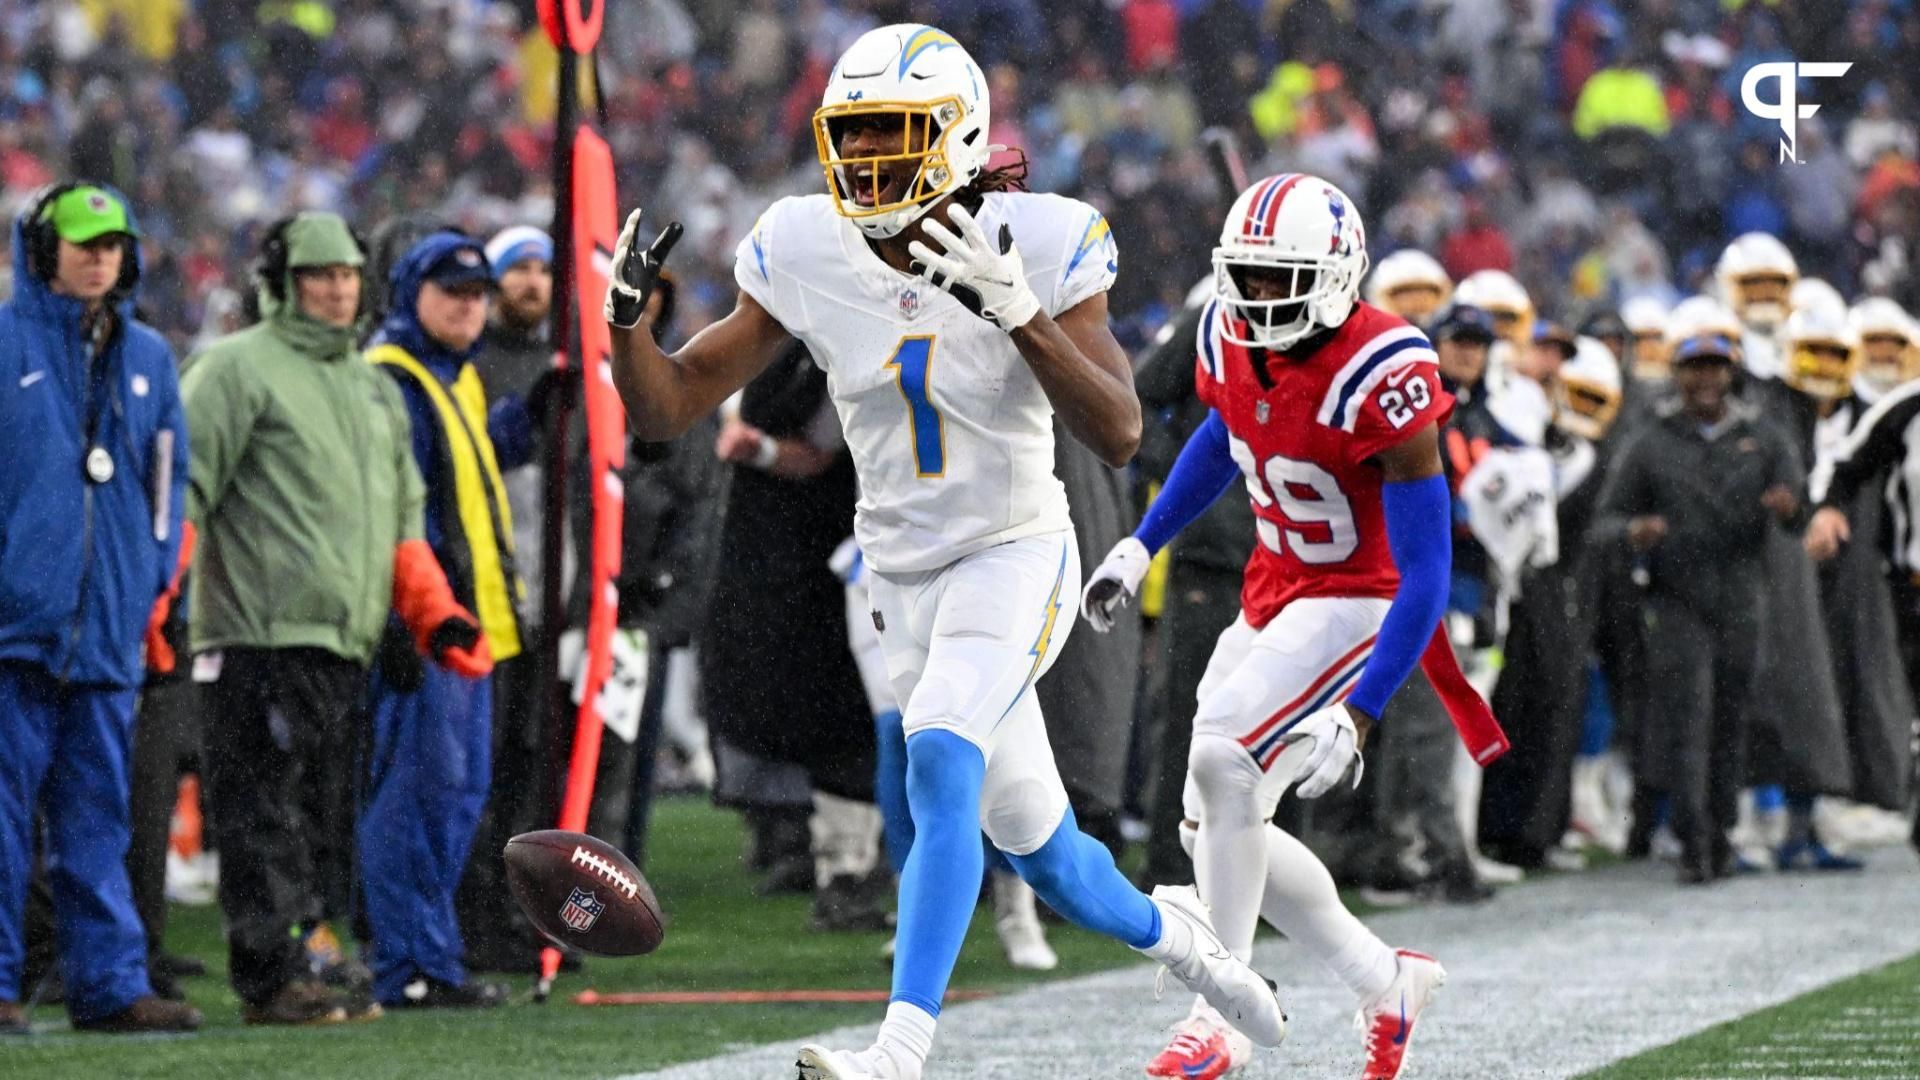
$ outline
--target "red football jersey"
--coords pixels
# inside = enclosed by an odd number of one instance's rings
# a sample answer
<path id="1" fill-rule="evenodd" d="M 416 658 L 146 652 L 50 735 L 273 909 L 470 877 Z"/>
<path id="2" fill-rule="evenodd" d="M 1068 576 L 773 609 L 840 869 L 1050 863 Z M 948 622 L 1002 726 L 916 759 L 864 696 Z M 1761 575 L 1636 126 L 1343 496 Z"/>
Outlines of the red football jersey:
<path id="1" fill-rule="evenodd" d="M 1199 331 L 1196 383 L 1199 399 L 1220 414 L 1230 434 L 1231 451 L 1246 480 L 1259 533 L 1243 578 L 1242 613 L 1253 627 L 1262 627 L 1292 600 L 1309 597 L 1393 597 L 1400 580 L 1389 549 L 1382 500 L 1382 472 L 1368 459 L 1449 416 L 1455 399 L 1441 386 L 1435 354 L 1425 334 L 1402 319 L 1362 302 L 1334 335 L 1308 356 L 1268 354 L 1269 387 L 1255 371 L 1253 351 L 1220 335 L 1227 312 L 1216 300 L 1204 314 Z"/>

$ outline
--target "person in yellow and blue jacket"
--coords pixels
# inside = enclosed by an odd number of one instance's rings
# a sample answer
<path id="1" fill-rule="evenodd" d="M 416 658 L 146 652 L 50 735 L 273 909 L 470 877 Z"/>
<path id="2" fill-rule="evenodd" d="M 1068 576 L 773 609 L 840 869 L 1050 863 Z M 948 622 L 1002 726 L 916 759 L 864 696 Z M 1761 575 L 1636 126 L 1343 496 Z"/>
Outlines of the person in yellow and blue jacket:
<path id="1" fill-rule="evenodd" d="M 366 801 L 356 827 L 365 905 L 373 936 L 370 954 L 375 996 L 386 1007 L 472 1007 L 504 1002 L 505 987 L 467 978 L 454 899 L 489 787 L 492 664 L 520 653 L 522 632 L 517 609 L 522 589 L 514 558 L 511 515 L 500 473 L 526 461 L 533 444 L 533 420 L 519 397 L 502 397 L 491 410 L 472 362 L 486 324 L 493 276 L 480 243 L 457 232 L 439 231 L 416 242 L 389 270 L 390 308 L 366 356 L 398 382 L 411 419 L 413 451 L 427 492 L 424 520 L 426 539 L 460 603 L 478 619 L 456 651 L 411 648 L 394 621 L 372 680 L 373 730 Z M 476 663 L 420 663 L 421 652 L 484 661 Z"/>

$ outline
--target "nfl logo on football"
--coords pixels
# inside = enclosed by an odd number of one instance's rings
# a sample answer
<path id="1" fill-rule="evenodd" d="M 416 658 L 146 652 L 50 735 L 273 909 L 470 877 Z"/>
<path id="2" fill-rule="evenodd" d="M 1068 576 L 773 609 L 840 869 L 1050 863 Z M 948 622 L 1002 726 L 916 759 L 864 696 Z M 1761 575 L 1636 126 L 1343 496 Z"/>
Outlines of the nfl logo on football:
<path id="1" fill-rule="evenodd" d="M 576 932 L 584 933 L 590 930 L 604 910 L 605 906 L 604 902 L 598 901 L 592 893 L 579 888 L 573 888 L 559 913 L 562 922 Z"/>

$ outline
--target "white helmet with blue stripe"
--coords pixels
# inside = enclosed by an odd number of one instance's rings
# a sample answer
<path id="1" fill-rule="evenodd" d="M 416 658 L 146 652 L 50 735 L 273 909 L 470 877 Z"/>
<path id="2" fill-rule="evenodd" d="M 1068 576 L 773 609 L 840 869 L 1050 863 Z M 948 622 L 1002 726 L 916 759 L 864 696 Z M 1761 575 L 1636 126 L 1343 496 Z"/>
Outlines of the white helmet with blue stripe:
<path id="1" fill-rule="evenodd" d="M 837 61 L 813 121 L 817 155 L 836 209 L 873 238 L 895 237 L 940 200 L 967 185 L 984 171 L 991 152 L 987 137 L 990 115 L 985 74 L 955 38 L 931 26 L 897 23 L 864 33 Z M 863 146 L 850 143 L 863 128 L 872 132 Z"/>
<path id="2" fill-rule="evenodd" d="M 1290 173 L 1265 177 L 1242 192 L 1229 211 L 1213 255 L 1215 293 L 1231 317 L 1221 332 L 1226 339 L 1242 345 L 1282 350 L 1319 330 L 1342 325 L 1354 309 L 1368 265 L 1365 232 L 1357 206 L 1333 184 L 1308 174 Z M 1256 300 L 1246 284 L 1250 276 L 1282 277 L 1279 295 Z"/>

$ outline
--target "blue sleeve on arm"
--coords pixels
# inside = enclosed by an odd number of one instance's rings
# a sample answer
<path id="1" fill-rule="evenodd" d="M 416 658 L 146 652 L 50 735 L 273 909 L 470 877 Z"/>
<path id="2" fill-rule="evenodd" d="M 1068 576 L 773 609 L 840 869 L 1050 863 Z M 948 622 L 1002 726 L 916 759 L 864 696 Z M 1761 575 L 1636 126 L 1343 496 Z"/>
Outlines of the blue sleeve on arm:
<path id="1" fill-rule="evenodd" d="M 1217 411 L 1210 410 L 1206 420 L 1189 439 L 1176 461 L 1165 485 L 1152 503 L 1134 535 L 1151 553 L 1156 553 L 1177 534 L 1210 507 L 1239 475 L 1239 469 L 1231 455 L 1228 432 Z"/>
<path id="2" fill-rule="evenodd" d="M 1369 660 L 1348 703 L 1377 720 L 1388 701 L 1410 675 L 1427 646 L 1447 606 L 1451 572 L 1450 492 L 1443 476 L 1384 484 L 1383 501 L 1390 550 L 1401 577 L 1400 587 L 1384 619 Z"/>

